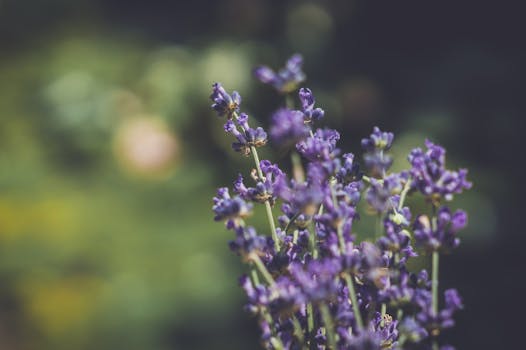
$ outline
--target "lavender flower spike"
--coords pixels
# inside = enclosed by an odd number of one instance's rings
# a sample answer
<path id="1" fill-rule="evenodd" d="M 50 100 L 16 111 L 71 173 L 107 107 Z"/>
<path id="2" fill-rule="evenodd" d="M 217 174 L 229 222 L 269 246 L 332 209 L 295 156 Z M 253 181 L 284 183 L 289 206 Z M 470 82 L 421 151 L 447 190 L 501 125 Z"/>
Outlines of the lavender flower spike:
<path id="1" fill-rule="evenodd" d="M 457 233 L 467 225 L 467 215 L 463 210 L 452 211 L 438 202 L 449 199 L 472 185 L 466 180 L 466 170 L 450 171 L 445 168 L 445 149 L 426 140 L 427 150 L 414 149 L 409 156 L 410 168 L 394 173 L 388 171 L 394 159 L 388 154 L 394 139 L 393 133 L 374 128 L 372 134 L 362 140 L 365 167 L 361 167 L 353 153 L 343 152 L 337 145 L 341 135 L 335 130 L 322 127 L 311 131 L 312 124 L 323 117 L 324 111 L 316 106 L 311 89 L 299 89 L 300 109 L 296 110 L 281 108 L 273 114 L 269 133 L 270 141 L 283 146 L 282 151 L 296 150 L 302 159 L 283 157 L 285 165 L 259 158 L 256 148 L 267 143 L 267 134 L 262 128 L 249 125 L 249 116 L 238 109 L 242 98 L 235 92 L 230 95 L 218 84 L 214 84 L 212 95 L 213 108 L 221 116 L 228 117 L 223 129 L 234 137 L 233 150 L 253 156 L 256 168 L 249 174 L 239 174 L 233 182 L 233 194 L 226 188 L 220 188 L 214 198 L 214 220 L 225 222 L 234 235 L 228 245 L 251 270 L 239 281 L 247 296 L 246 310 L 258 318 L 261 346 L 268 350 L 330 349 L 335 350 L 406 350 L 417 349 L 450 350 L 442 331 L 454 325 L 454 315 L 462 306 L 462 301 L 455 289 L 444 289 L 443 303 L 439 303 L 439 256 L 456 248 L 460 242 Z M 265 66 L 255 69 L 256 78 L 285 94 L 294 91 L 306 77 L 301 70 L 302 58 L 295 54 L 278 73 Z M 254 203 L 264 204 L 269 227 L 256 229 L 247 222 Z M 431 254 L 431 270 L 412 271 L 411 259 L 423 252 Z M 282 215 L 277 218 L 281 227 L 275 228 L 272 206 L 281 206 Z M 293 171 L 300 167 L 302 176 L 288 176 L 285 170 L 292 167 Z M 363 220 L 361 225 L 354 225 L 364 215 L 375 215 L 377 220 Z M 432 204 L 432 208 L 422 208 L 414 202 Z M 426 201 L 408 200 L 413 195 L 423 197 Z M 375 225 L 366 226 L 369 221 L 376 221 Z M 359 204 L 364 197 L 368 205 Z"/>
<path id="2" fill-rule="evenodd" d="M 272 85 L 279 93 L 289 93 L 297 89 L 298 85 L 304 81 L 305 81 L 306 77 L 302 70 L 303 59 L 301 55 L 295 54 L 287 60 L 285 67 L 281 69 L 276 73 L 270 68 L 266 66 L 260 66 L 255 68 L 253 72 L 255 77 L 263 83 Z"/>
<path id="3" fill-rule="evenodd" d="M 436 228 L 433 228 L 428 217 L 424 215 L 419 216 L 415 222 L 414 227 L 414 233 L 417 246 L 420 246 L 424 248 L 428 251 L 441 251 L 448 252 L 455 248 L 461 243 L 456 233 L 467 225 L 467 215 L 463 210 L 458 210 L 452 214 L 449 208 L 443 207 L 438 210 Z"/>
<path id="4" fill-rule="evenodd" d="M 230 133 L 238 140 L 232 144 L 232 148 L 237 152 L 239 152 L 246 156 L 250 155 L 251 151 L 251 147 L 259 147 L 264 146 L 267 142 L 267 134 L 261 127 L 253 128 L 248 124 L 248 115 L 242 113 L 235 119 L 227 120 L 224 126 L 224 130 L 228 133 Z"/>
<path id="5" fill-rule="evenodd" d="M 230 120 L 234 114 L 239 112 L 239 107 L 241 103 L 241 98 L 240 94 L 236 91 L 233 92 L 232 95 L 228 94 L 221 84 L 216 82 L 213 85 L 212 95 L 211 93 L 210 98 L 214 103 L 210 106 L 219 114 L 217 115 L 221 117 L 226 115 Z"/>
<path id="6" fill-rule="evenodd" d="M 283 108 L 275 112 L 272 118 L 272 125 L 270 129 L 270 135 L 273 141 L 280 145 L 293 145 L 309 135 L 309 129 L 304 122 L 304 115 L 298 111 Z"/>
<path id="7" fill-rule="evenodd" d="M 413 181 L 413 187 L 432 200 L 436 202 L 442 197 L 448 201 L 452 199 L 454 194 L 459 194 L 465 189 L 469 189 L 473 185 L 466 180 L 467 170 L 461 169 L 458 171 L 450 171 L 445 168 L 445 156 L 446 152 L 444 148 L 431 142 L 427 139 L 425 143 L 427 148 L 425 152 L 419 148 L 414 149 L 407 158 L 412 166 L 411 173 L 415 181 Z"/>
<path id="8" fill-rule="evenodd" d="M 310 123 L 313 121 L 317 121 L 323 118 L 324 114 L 324 110 L 320 108 L 314 108 L 315 100 L 311 90 L 307 88 L 301 88 L 299 91 L 299 97 L 301 102 L 303 114 L 304 114 L 305 123 Z"/>
<path id="9" fill-rule="evenodd" d="M 394 137 L 393 133 L 387 132 L 382 132 L 378 127 L 374 127 L 373 132 L 369 137 L 362 139 L 361 143 L 362 147 L 365 151 L 364 158 L 365 166 L 371 170 L 373 176 L 384 177 L 385 172 L 392 166 L 393 159 L 390 155 L 386 153 L 391 147 Z"/>
<path id="10" fill-rule="evenodd" d="M 250 215 L 252 210 L 252 204 L 246 202 L 238 196 L 231 198 L 229 192 L 228 188 L 219 188 L 217 192 L 217 196 L 213 198 L 214 205 L 213 210 L 215 214 L 214 220 L 219 221 L 224 220 L 228 220 L 228 225 L 231 226 L 236 223 L 238 219 L 243 219 Z"/>

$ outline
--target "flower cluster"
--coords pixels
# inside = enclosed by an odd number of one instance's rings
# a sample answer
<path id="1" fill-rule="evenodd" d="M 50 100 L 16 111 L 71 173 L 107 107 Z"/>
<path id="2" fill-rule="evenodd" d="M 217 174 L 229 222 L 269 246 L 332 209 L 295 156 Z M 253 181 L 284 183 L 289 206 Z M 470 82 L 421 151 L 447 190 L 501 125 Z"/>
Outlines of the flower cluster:
<path id="1" fill-rule="evenodd" d="M 315 101 L 311 90 L 302 87 L 298 92 L 299 110 L 291 106 L 278 109 L 271 118 L 270 139 L 278 145 L 290 145 L 292 168 L 297 170 L 290 176 L 276 164 L 268 160 L 260 160 L 256 148 L 267 143 L 267 133 L 261 128 L 250 128 L 248 115 L 239 111 L 241 98 L 236 91 L 230 95 L 217 83 L 213 85 L 212 107 L 220 117 L 226 117 L 225 131 L 235 136 L 234 150 L 253 157 L 255 169 L 249 174 L 254 184 L 247 184 L 241 173 L 233 182 L 233 195 L 225 188 L 220 188 L 214 201 L 215 220 L 226 222 L 226 227 L 235 233 L 229 247 L 249 265 L 249 273 L 240 278 L 240 283 L 247 296 L 246 310 L 256 316 L 261 330 L 261 343 L 265 349 L 453 349 L 448 345 L 439 346 L 443 341 L 442 331 L 454 325 L 453 314 L 463 306 L 457 290 L 447 289 L 441 299 L 438 292 L 438 257 L 440 253 L 449 252 L 459 245 L 458 231 L 467 224 L 467 214 L 460 210 L 453 212 L 447 207 L 439 204 L 472 185 L 466 180 L 466 170 L 452 171 L 445 168 L 445 150 L 426 140 L 427 152 L 417 148 L 410 153 L 408 170 L 397 173 L 388 173 L 394 158 L 389 153 L 395 135 L 375 127 L 369 137 L 362 140 L 366 173 L 362 173 L 353 153 L 343 153 L 338 146 L 340 135 L 336 130 L 314 126 L 324 115 L 324 111 L 314 106 Z M 305 79 L 301 66 L 301 56 L 295 54 L 277 74 L 268 67 L 258 67 L 255 72 L 259 80 L 272 86 L 282 93 L 293 94 Z M 267 235 L 244 223 L 255 205 L 264 205 L 269 226 Z M 377 224 L 368 237 L 353 231 L 353 225 L 361 215 L 376 215 Z M 425 271 L 411 271 L 407 263 L 419 254 L 432 255 L 432 274 Z M 413 214 L 405 199 L 419 193 L 424 196 L 429 207 Z M 360 214 L 358 205 L 363 197 L 371 210 Z M 282 212 L 275 221 L 277 208 Z"/>
<path id="2" fill-rule="evenodd" d="M 296 54 L 288 59 L 284 68 L 282 68 L 277 72 L 266 66 L 260 66 L 255 68 L 253 73 L 256 78 L 262 82 L 270 85 L 276 89 L 279 93 L 289 93 L 295 91 L 299 85 L 307 78 L 302 70 L 303 60 L 302 55 Z"/>

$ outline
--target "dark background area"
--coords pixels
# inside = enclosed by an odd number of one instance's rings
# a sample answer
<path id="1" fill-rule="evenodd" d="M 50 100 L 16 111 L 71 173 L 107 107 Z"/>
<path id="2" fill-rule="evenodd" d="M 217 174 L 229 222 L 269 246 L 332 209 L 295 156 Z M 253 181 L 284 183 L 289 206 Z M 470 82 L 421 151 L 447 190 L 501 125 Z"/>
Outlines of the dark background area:
<path id="1" fill-rule="evenodd" d="M 232 155 L 220 132 L 220 124 L 208 110 L 208 88 L 216 78 L 189 74 L 178 89 L 188 94 L 185 110 L 156 108 L 152 100 L 169 83 L 152 88 L 140 78 L 152 52 L 167 52 L 195 72 L 207 72 L 208 61 L 194 67 L 194 63 L 209 55 L 224 63 L 225 76 L 250 76 L 250 68 L 262 62 L 276 68 L 293 52 L 303 52 L 308 82 L 327 112 L 326 123 L 342 131 L 344 149 L 358 150 L 359 140 L 376 125 L 395 132 L 402 153 L 428 137 L 446 146 L 450 164 L 469 168 L 474 189 L 457 203 L 469 210 L 471 223 L 460 250 L 442 260 L 441 285 L 460 289 L 467 308 L 457 317 L 458 325 L 445 336 L 459 349 L 520 348 L 522 343 L 522 301 L 525 294 L 523 249 L 526 239 L 522 228 L 523 190 L 524 85 L 526 53 L 524 42 L 524 12 L 511 2 L 335 1 L 275 1 L 249 0 L 148 2 L 111 0 L 0 1 L 0 198 L 0 347 L 4 349 L 80 348 L 119 348 L 130 345 L 122 337 L 135 332 L 147 334 L 129 339 L 134 348 L 191 349 L 257 347 L 255 323 L 242 311 L 243 297 L 235 284 L 241 269 L 235 257 L 229 254 L 222 228 L 212 223 L 195 226 L 189 219 L 183 232 L 176 231 L 181 219 L 172 215 L 179 202 L 190 201 L 185 215 L 198 221 L 211 221 L 210 204 L 213 188 L 229 182 L 243 162 Z M 160 179 L 126 174 L 112 160 L 112 141 L 118 126 L 92 131 L 90 123 L 71 124 L 54 118 L 55 111 L 74 102 L 45 97 L 48 83 L 68 74 L 68 69 L 92 70 L 99 81 L 112 83 L 136 92 L 148 111 L 161 116 L 166 128 L 177 135 L 182 154 L 171 156 L 173 172 Z M 136 268 L 126 260 L 157 259 L 159 247 L 147 243 L 154 230 L 167 231 L 154 239 L 160 247 L 167 243 L 170 230 L 190 241 L 184 246 L 207 251 L 210 255 L 172 261 L 170 251 L 144 275 L 159 275 L 158 268 L 177 272 L 179 265 L 197 261 L 205 266 L 195 274 L 207 273 L 207 264 L 219 258 L 225 267 L 218 293 L 194 295 L 195 290 L 214 289 L 215 279 L 196 282 L 186 289 L 182 275 L 163 273 L 162 298 L 148 306 L 158 311 L 137 314 L 130 326 L 128 303 L 114 308 L 110 297 L 94 316 L 78 305 L 89 305 L 90 298 L 104 298 L 96 292 L 79 297 L 76 292 L 47 289 L 49 271 L 75 285 L 76 276 L 93 276 L 99 281 L 113 281 L 113 272 L 104 264 L 126 265 L 128 273 Z M 108 200 L 118 207 L 137 201 L 148 204 L 99 220 L 105 224 L 142 212 L 146 218 L 134 237 L 136 244 L 115 252 L 104 228 L 82 226 L 87 231 L 100 230 L 100 236 L 84 235 L 86 242 L 94 242 L 92 250 L 63 248 L 63 260 L 53 260 L 57 241 L 27 242 L 38 233 L 40 216 L 21 238 L 10 238 L 18 226 L 9 222 L 17 211 L 23 221 L 36 191 L 42 200 L 79 191 L 88 197 L 92 187 L 100 189 L 99 199 L 81 204 L 90 208 Z M 253 81 L 238 87 L 249 110 L 256 110 L 262 124 L 281 101 L 268 89 Z M 57 329 L 71 322 L 69 313 L 86 314 L 66 336 Z M 46 311 L 47 299 L 41 295 L 52 295 L 62 312 Z M 132 224 L 113 227 L 111 233 L 124 236 Z M 127 256 L 128 249 L 149 250 L 151 255 Z M 111 323 L 96 324 L 107 314 L 120 314 Z M 25 280 L 37 270 L 39 288 Z M 113 297 L 127 299 L 128 284 Z M 181 80 L 175 67 L 165 79 Z M 80 215 L 98 215 L 79 206 Z M 143 298 L 159 298 L 158 294 L 142 292 Z M 62 204 L 67 207 L 80 205 L 76 199 Z M 139 276 L 132 285 L 150 283 Z M 130 297 L 130 306 L 144 299 Z M 99 247 L 107 247 L 101 261 Z M 56 321 L 56 329 L 42 325 Z M 238 65 L 237 52 L 245 54 Z M 41 215 L 55 215 L 55 208 Z M 85 221 L 98 221 L 92 216 Z"/>

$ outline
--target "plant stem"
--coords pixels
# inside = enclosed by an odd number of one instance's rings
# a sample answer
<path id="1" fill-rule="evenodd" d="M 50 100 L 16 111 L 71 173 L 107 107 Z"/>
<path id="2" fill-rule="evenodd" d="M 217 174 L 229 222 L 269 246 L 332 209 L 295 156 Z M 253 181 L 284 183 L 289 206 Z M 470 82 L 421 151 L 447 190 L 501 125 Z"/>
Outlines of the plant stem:
<path id="1" fill-rule="evenodd" d="M 254 263 L 258 269 L 260 273 L 261 273 L 268 284 L 271 285 L 275 284 L 275 282 L 272 276 L 267 269 L 263 263 L 258 255 L 254 253 L 251 253 L 249 257 Z"/>
<path id="2" fill-rule="evenodd" d="M 300 183 L 305 181 L 305 177 L 304 170 L 299 154 L 297 152 L 293 151 L 292 153 L 291 151 L 291 158 L 292 168 L 293 178 L 294 178 L 296 182 Z"/>
<path id="3" fill-rule="evenodd" d="M 293 98 L 291 94 L 286 94 L 285 97 L 285 104 L 288 109 L 294 109 L 294 102 Z"/>
<path id="4" fill-rule="evenodd" d="M 345 241 L 343 235 L 343 222 L 342 222 L 340 223 L 339 223 L 337 228 L 337 232 L 340 248 L 342 255 L 345 251 Z M 336 182 L 331 181 L 330 184 L 330 188 L 333 205 L 336 207 L 338 204 L 336 195 L 333 184 Z"/>
<path id="5" fill-rule="evenodd" d="M 260 284 L 259 277 L 256 270 L 253 265 L 252 265 L 250 269 L 251 277 L 252 281 L 255 287 L 256 286 Z"/>
<path id="6" fill-rule="evenodd" d="M 397 321 L 400 322 L 401 322 L 401 321 L 403 317 L 403 311 L 400 307 L 397 311 Z"/>
<path id="7" fill-rule="evenodd" d="M 276 337 L 272 337 L 270 340 L 270 341 L 272 345 L 275 349 L 276 350 L 284 350 L 285 348 L 281 340 L 280 339 Z"/>
<path id="8" fill-rule="evenodd" d="M 309 242 L 312 255 L 314 259 L 317 259 L 318 255 L 318 251 L 316 245 L 316 230 L 315 226 L 314 221 L 311 221 L 312 232 L 309 235 Z"/>
<path id="9" fill-rule="evenodd" d="M 358 329 L 361 330 L 365 327 L 364 326 L 360 312 L 358 304 L 355 290 L 351 275 L 347 274 L 349 273 L 344 273 L 344 275 L 343 276 L 346 282 L 347 286 L 349 290 L 349 294 L 351 299 L 352 306 L 356 321 Z"/>
<path id="10" fill-rule="evenodd" d="M 380 213 L 379 212 L 375 221 L 375 237 L 377 240 L 380 236 L 381 238 L 383 228 L 382 225 L 382 214 Z"/>
<path id="11" fill-rule="evenodd" d="M 292 321 L 294 329 L 294 334 L 301 343 L 303 343 L 304 342 L 303 331 L 300 324 L 298 319 L 294 316 L 293 318 L 292 316 Z"/>
<path id="12" fill-rule="evenodd" d="M 312 335 L 312 333 L 314 329 L 314 319 L 313 308 L 311 303 L 308 303 L 306 306 L 307 318 L 307 326 L 309 335 Z"/>
<path id="13" fill-rule="evenodd" d="M 334 326 L 330 311 L 326 303 L 321 303 L 319 307 L 323 321 L 325 325 L 327 338 L 328 342 L 328 349 L 332 349 L 335 350 L 336 348 L 336 336 L 334 332 Z"/>
<path id="14" fill-rule="evenodd" d="M 368 183 L 371 184 L 371 177 L 364 175 L 362 176 L 362 180 L 363 180 Z M 373 178 L 380 183 L 383 183 L 383 179 Z"/>
<path id="15" fill-rule="evenodd" d="M 432 311 L 434 316 L 438 315 L 438 297 L 439 275 L 439 251 L 433 251 L 432 256 Z M 436 207 L 434 204 L 432 207 L 433 214 L 432 221 L 432 230 L 435 231 L 437 230 L 437 226 Z M 432 346 L 433 350 L 438 350 L 439 346 L 436 337 L 432 340 Z"/>
<path id="16" fill-rule="evenodd" d="M 439 281 L 438 283 L 439 265 L 439 255 L 438 251 L 434 251 L 432 254 L 432 308 L 434 315 L 438 315 L 438 287 Z"/>
<path id="17" fill-rule="evenodd" d="M 271 231 L 274 242 L 275 250 L 279 252 L 280 244 L 277 236 L 275 224 L 271 206 L 269 200 L 265 201 L 265 206 L 267 217 Z M 263 181 L 263 174 L 260 166 L 260 162 L 258 154 L 256 148 L 253 146 L 251 146 L 251 152 L 253 156 L 259 178 Z"/>
<path id="18" fill-rule="evenodd" d="M 411 179 L 408 179 L 408 180 L 404 186 L 404 187 L 400 195 L 400 198 L 398 206 L 398 211 L 402 210 L 405 199 L 407 194 L 410 189 L 411 185 Z"/>

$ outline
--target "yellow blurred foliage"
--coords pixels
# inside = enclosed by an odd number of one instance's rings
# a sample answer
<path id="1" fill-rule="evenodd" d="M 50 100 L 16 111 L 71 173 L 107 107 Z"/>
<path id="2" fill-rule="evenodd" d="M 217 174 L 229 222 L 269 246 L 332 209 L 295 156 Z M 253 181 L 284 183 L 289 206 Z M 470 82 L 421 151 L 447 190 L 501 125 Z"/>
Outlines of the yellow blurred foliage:
<path id="1" fill-rule="evenodd" d="M 14 240 L 20 237 L 32 236 L 36 236 L 40 237 L 44 234 L 46 238 L 61 238 L 66 235 L 71 235 L 74 231 L 76 214 L 75 209 L 68 201 L 61 198 L 45 198 L 41 199 L 17 198 L 12 198 L 4 196 L 0 198 L 0 240 L 7 242 Z"/>
<path id="2" fill-rule="evenodd" d="M 73 330 L 83 326 L 88 321 L 91 314 L 96 308 L 97 296 L 101 291 L 103 286 L 102 281 L 90 276 L 74 276 L 65 279 L 50 281 L 44 278 L 27 278 L 18 283 L 19 295 L 21 295 L 23 302 L 23 306 L 26 310 L 26 315 L 37 329 L 44 334 L 51 337 L 62 336 Z"/>

